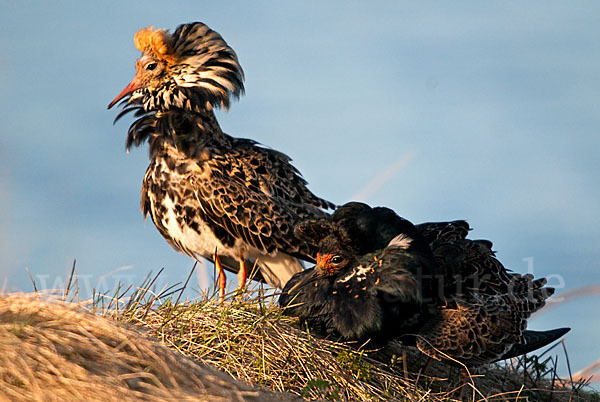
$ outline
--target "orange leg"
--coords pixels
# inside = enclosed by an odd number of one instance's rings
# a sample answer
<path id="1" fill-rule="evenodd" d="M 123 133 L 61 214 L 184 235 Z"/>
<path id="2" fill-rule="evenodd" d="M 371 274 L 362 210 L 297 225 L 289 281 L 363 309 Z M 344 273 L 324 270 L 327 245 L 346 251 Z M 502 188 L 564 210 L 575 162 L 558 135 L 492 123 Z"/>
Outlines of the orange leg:
<path id="1" fill-rule="evenodd" d="M 243 260 L 240 260 L 240 268 L 237 275 L 239 286 L 238 284 L 238 289 L 242 289 L 246 286 L 247 273 L 246 269 L 245 260 L 241 259 Z"/>
<path id="2" fill-rule="evenodd" d="M 462 376 L 461 374 L 462 379 L 461 386 L 461 390 L 459 398 L 461 400 L 465 400 L 464 395 L 465 397 L 465 389 L 467 388 L 466 383 L 467 385 L 467 378 L 468 372 L 466 368 L 462 368 Z"/>
<path id="3" fill-rule="evenodd" d="M 217 282 L 219 289 L 219 300 L 223 300 L 224 299 L 226 283 L 226 278 L 225 273 L 219 258 L 217 254 L 216 249 L 213 258 L 215 266 L 217 273 Z"/>

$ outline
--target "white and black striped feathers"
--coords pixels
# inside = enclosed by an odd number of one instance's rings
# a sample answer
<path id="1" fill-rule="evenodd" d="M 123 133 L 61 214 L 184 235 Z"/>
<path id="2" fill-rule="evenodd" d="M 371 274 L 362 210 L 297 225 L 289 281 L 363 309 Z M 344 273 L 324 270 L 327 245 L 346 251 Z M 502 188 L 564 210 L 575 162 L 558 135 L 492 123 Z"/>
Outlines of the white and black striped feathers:
<path id="1" fill-rule="evenodd" d="M 137 74 L 128 90 L 121 93 L 109 106 L 113 105 L 122 98 L 128 95 L 127 104 L 132 105 L 141 105 L 145 111 L 167 111 L 176 109 L 188 111 L 199 112 L 217 107 L 228 108 L 232 99 L 236 99 L 244 93 L 244 74 L 235 53 L 218 33 L 201 23 L 182 24 L 172 34 L 165 30 L 156 30 L 151 27 L 142 29 L 135 34 L 134 45 L 143 53 L 136 63 Z"/>
<path id="2" fill-rule="evenodd" d="M 123 99 L 124 108 L 117 118 L 133 111 L 137 119 L 128 130 L 127 148 L 149 141 L 151 161 L 143 181 L 142 192 L 142 209 L 145 214 L 150 214 L 158 230 L 175 249 L 196 258 L 201 256 L 209 258 L 215 250 L 230 261 L 258 260 L 264 279 L 274 286 L 282 287 L 292 274 L 303 269 L 295 257 L 311 260 L 315 252 L 310 246 L 294 237 L 294 225 L 301 220 L 326 216 L 324 210 L 335 206 L 309 192 L 304 180 L 285 154 L 261 146 L 252 140 L 234 138 L 223 133 L 214 115 L 213 107 L 229 107 L 230 101 L 243 93 L 243 73 L 235 53 L 218 34 L 202 23 L 183 24 L 172 33 L 146 28 L 136 33 L 135 46 L 143 52 L 136 64 L 136 77 L 108 107 Z M 229 269 L 236 272 L 235 264 L 225 262 Z"/>
<path id="3" fill-rule="evenodd" d="M 297 274 L 287 283 L 279 302 L 287 307 L 288 314 L 297 315 L 320 332 L 336 334 L 348 339 L 364 340 L 370 338 L 378 342 L 397 339 L 416 346 L 427 355 L 448 362 L 455 360 L 470 367 L 525 353 L 546 345 L 566 333 L 568 329 L 537 332 L 526 330 L 527 318 L 543 306 L 555 289 L 545 287 L 545 279 L 536 280 L 530 275 L 521 275 L 508 272 L 494 256 L 489 241 L 474 241 L 466 238 L 469 228 L 467 222 L 428 223 L 414 226 L 387 208 L 371 208 L 365 204 L 350 203 L 341 207 L 328 219 L 313 220 L 300 224 L 297 230 L 318 242 L 319 251 L 316 268 Z"/>

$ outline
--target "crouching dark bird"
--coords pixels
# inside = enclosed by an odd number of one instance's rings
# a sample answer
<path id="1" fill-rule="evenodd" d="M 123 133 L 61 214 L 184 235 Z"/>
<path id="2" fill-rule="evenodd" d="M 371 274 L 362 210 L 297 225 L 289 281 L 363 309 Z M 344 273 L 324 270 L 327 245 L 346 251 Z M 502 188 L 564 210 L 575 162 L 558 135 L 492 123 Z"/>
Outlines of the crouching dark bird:
<path id="1" fill-rule="evenodd" d="M 333 204 L 314 195 L 306 186 L 306 182 L 291 164 L 291 159 L 282 153 L 262 146 L 252 140 L 235 138 L 223 133 L 215 117 L 214 108 L 225 108 L 244 92 L 242 69 L 235 53 L 218 33 L 200 22 L 181 25 L 173 32 L 145 28 L 135 33 L 134 44 L 142 53 L 135 65 L 136 73 L 130 84 L 109 104 L 109 108 L 122 100 L 123 109 L 115 121 L 132 111 L 137 119 L 130 126 L 127 137 L 127 150 L 148 141 L 150 150 L 150 164 L 143 179 L 141 205 L 144 216 L 150 215 L 158 230 L 173 248 L 195 259 L 214 257 L 217 268 L 221 270 L 221 258 L 226 268 L 237 273 L 241 287 L 245 283 L 247 262 L 257 262 L 260 268 L 259 277 L 276 287 L 282 287 L 293 274 L 303 269 L 297 258 L 312 261 L 315 250 L 294 236 L 294 226 L 300 220 L 324 217 Z M 221 271 L 220 293 L 225 291 L 224 275 Z"/>
<path id="2" fill-rule="evenodd" d="M 362 203 L 349 203 L 339 208 L 331 217 L 305 221 L 296 227 L 298 234 L 319 245 L 316 267 L 294 275 L 286 285 L 279 301 L 288 314 L 298 316 L 319 332 L 353 340 L 383 342 L 395 339 L 416 347 L 430 357 L 450 363 L 458 362 L 471 367 L 527 353 L 550 343 L 568 332 L 568 328 L 545 331 L 526 331 L 527 320 L 530 315 L 544 306 L 546 300 L 555 290 L 546 286 L 546 280 L 508 272 L 494 256 L 489 241 L 467 239 L 468 223 L 461 221 L 413 225 L 387 208 L 372 208 Z"/>

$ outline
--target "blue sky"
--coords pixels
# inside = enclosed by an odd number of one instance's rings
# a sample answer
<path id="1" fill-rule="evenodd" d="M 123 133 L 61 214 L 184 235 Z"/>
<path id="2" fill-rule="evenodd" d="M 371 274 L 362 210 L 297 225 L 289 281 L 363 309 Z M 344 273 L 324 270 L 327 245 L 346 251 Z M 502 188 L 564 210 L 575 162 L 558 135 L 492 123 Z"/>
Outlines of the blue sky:
<path id="1" fill-rule="evenodd" d="M 251 138 L 291 155 L 314 192 L 339 204 L 357 198 L 375 205 L 386 205 L 412 221 L 467 219 L 475 229 L 471 236 L 492 239 L 501 261 L 514 271 L 525 272 L 532 266 L 535 275 L 549 277 L 560 293 L 583 286 L 600 284 L 600 135 L 600 7 L 597 2 L 463 2 L 456 4 L 433 2 L 292 2 L 240 1 L 226 2 L 24 2 L 4 0 L 0 17 L 0 106 L 4 112 L 0 124 L 0 280 L 11 289 L 32 290 L 25 268 L 49 287 L 62 283 L 75 257 L 82 284 L 109 290 L 119 280 L 139 283 L 147 273 L 165 267 L 164 281 L 184 281 L 193 263 L 172 250 L 139 211 L 139 188 L 148 162 L 146 146 L 125 154 L 124 141 L 130 119 L 112 125 L 116 112 L 105 107 L 132 78 L 138 52 L 133 45 L 133 33 L 146 25 L 174 29 L 181 23 L 201 20 L 219 32 L 236 51 L 246 74 L 246 96 L 218 116 L 223 129 L 231 135 Z M 599 329 L 598 296 L 564 303 L 532 320 L 531 328 L 572 326 L 567 342 L 572 365 L 578 369 L 600 358 L 600 348 L 595 341 Z"/>

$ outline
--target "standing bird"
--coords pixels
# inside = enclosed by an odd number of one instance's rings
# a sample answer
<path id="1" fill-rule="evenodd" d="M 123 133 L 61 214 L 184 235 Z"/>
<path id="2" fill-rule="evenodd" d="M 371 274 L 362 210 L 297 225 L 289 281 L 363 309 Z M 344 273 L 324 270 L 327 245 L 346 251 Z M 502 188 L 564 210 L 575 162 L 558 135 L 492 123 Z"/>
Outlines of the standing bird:
<path id="1" fill-rule="evenodd" d="M 570 329 L 564 328 L 547 331 L 526 331 L 527 318 L 543 306 L 555 289 L 546 287 L 546 279 L 533 280 L 533 276 L 509 273 L 492 254 L 490 242 L 465 239 L 469 228 L 466 222 L 430 223 L 415 226 L 386 208 L 371 208 L 365 204 L 349 203 L 339 208 L 331 217 L 303 222 L 297 228 L 298 234 L 318 243 L 317 265 L 313 268 L 297 274 L 286 284 L 279 302 L 289 314 L 299 316 L 318 331 L 356 340 L 372 339 L 377 342 L 399 339 L 416 347 L 428 356 L 447 362 L 459 362 L 468 366 L 475 366 L 524 354 L 544 346 L 559 338 Z"/>
<path id="2" fill-rule="evenodd" d="M 255 279 L 263 279 L 273 286 L 281 288 L 293 274 L 303 269 L 297 258 L 311 261 L 315 251 L 307 244 L 294 237 L 293 230 L 297 221 L 327 216 L 325 210 L 334 208 L 333 204 L 316 196 L 307 189 L 306 182 L 291 164 L 291 159 L 283 153 L 261 146 L 253 140 L 230 137 L 222 131 L 215 117 L 214 108 L 228 108 L 231 100 L 243 95 L 243 72 L 236 55 L 218 33 L 200 22 L 180 25 L 173 33 L 148 27 L 135 33 L 134 44 L 143 54 L 135 63 L 136 73 L 132 81 L 109 105 L 109 109 L 120 101 L 124 107 L 115 121 L 132 111 L 137 119 L 128 129 L 127 150 L 148 141 L 150 150 L 150 163 L 142 183 L 141 206 L 144 216 L 150 215 L 156 227 L 173 248 L 195 259 L 213 257 L 219 274 L 220 296 L 224 295 L 225 283 L 221 260 L 227 269 L 238 274 L 240 288 L 245 285 L 247 260 L 258 263 L 260 272 Z"/>

